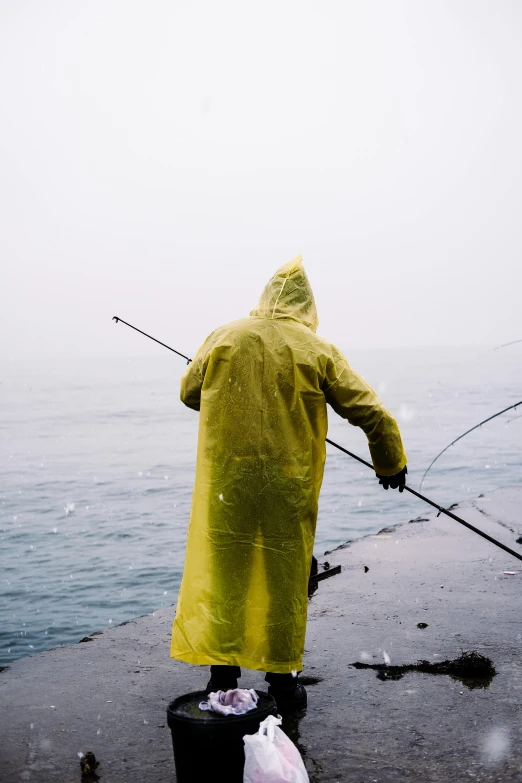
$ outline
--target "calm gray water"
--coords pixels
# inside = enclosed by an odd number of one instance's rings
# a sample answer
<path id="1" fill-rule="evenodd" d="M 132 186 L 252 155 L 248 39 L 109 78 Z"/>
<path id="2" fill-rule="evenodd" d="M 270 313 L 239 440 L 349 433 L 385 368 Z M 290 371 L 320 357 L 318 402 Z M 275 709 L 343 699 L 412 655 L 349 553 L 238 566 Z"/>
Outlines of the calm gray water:
<path id="1" fill-rule="evenodd" d="M 2 548 L 0 664 L 59 644 L 75 642 L 94 631 L 175 602 L 183 568 L 184 545 L 194 473 L 198 415 L 179 403 L 178 390 L 185 363 L 166 352 L 164 358 L 4 364 L 0 382 L 0 532 Z M 497 351 L 490 349 L 440 349 L 347 352 L 351 364 L 371 383 L 400 422 L 409 459 L 409 483 L 416 489 L 424 470 L 436 453 L 468 427 L 522 398 L 522 344 Z M 383 492 L 369 470 L 329 446 L 316 539 L 317 555 L 341 543 L 422 514 L 429 508 L 407 493 Z M 476 431 L 447 452 L 428 475 L 422 491 L 444 506 L 504 485 L 521 483 L 522 412 L 513 411 Z M 329 437 L 366 458 L 368 453 L 364 436 L 331 413 Z"/>

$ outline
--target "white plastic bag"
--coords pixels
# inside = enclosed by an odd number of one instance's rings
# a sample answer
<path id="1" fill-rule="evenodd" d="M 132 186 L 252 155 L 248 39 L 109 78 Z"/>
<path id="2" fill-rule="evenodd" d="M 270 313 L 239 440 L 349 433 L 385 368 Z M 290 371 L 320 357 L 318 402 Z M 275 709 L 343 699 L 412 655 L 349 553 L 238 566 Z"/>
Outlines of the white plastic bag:
<path id="1" fill-rule="evenodd" d="M 244 736 L 245 750 L 245 762 L 243 783 L 309 783 L 309 778 L 298 750 L 288 737 L 279 727 L 282 721 L 280 717 L 269 716 L 261 723 L 257 734 Z"/>

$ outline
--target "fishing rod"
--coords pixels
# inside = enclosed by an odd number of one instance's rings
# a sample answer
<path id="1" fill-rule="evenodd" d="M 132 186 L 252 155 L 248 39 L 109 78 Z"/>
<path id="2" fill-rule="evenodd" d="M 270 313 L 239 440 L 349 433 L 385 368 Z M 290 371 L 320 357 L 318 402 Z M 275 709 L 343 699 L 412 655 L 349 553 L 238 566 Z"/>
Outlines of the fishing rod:
<path id="1" fill-rule="evenodd" d="M 513 341 L 496 346 L 493 350 L 498 350 L 515 344 L 522 343 L 522 339 L 518 339 Z"/>
<path id="2" fill-rule="evenodd" d="M 437 518 L 442 513 L 453 519 L 484 538 L 520 560 L 522 560 L 522 554 L 518 553 L 464 520 L 447 509 L 443 507 L 406 485 L 404 485 L 404 489 L 438 510 Z M 326 438 L 326 442 L 360 462 L 373 470 L 375 469 L 369 462 L 354 454 L 338 444 Z"/>
<path id="3" fill-rule="evenodd" d="M 522 554 L 518 553 L 474 526 L 464 520 L 447 509 L 443 507 L 406 485 L 404 485 L 404 489 L 438 510 L 437 518 L 440 514 L 444 514 L 466 527 L 518 559 L 522 561 Z M 183 358 L 187 360 L 187 364 L 191 362 L 191 359 L 135 327 L 118 317 L 114 316 L 113 319 L 116 323 L 122 322 L 149 338 L 172 351 Z M 373 465 L 326 437 L 326 442 L 374 471 Z"/>
<path id="4" fill-rule="evenodd" d="M 476 429 L 481 427 L 484 424 L 496 418 L 509 410 L 514 409 L 516 410 L 518 406 L 522 404 L 522 400 L 512 405 L 507 407 L 482 421 L 478 424 L 467 430 L 445 447 L 432 461 L 426 470 L 419 485 L 419 491 L 422 487 L 422 485 L 427 474 L 433 465 L 443 453 L 458 441 Z"/>
<path id="5" fill-rule="evenodd" d="M 121 321 L 121 322 L 159 344 L 183 358 L 187 360 L 187 366 L 192 360 L 183 354 L 177 351 L 169 346 L 146 333 L 134 326 L 129 323 L 118 317 L 115 316 L 111 319 L 117 323 Z"/>

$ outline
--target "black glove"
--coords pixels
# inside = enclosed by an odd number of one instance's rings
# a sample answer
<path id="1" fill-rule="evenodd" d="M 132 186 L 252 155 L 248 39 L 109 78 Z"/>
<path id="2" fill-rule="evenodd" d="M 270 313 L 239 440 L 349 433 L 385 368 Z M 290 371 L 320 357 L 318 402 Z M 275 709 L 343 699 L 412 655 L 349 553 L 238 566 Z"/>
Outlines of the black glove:
<path id="1" fill-rule="evenodd" d="M 399 489 L 399 492 L 403 492 L 406 482 L 407 466 L 405 466 L 402 471 L 394 475 L 390 476 L 382 476 L 376 473 L 376 476 L 379 480 L 379 484 L 381 484 L 386 491 L 390 487 L 393 489 Z"/>

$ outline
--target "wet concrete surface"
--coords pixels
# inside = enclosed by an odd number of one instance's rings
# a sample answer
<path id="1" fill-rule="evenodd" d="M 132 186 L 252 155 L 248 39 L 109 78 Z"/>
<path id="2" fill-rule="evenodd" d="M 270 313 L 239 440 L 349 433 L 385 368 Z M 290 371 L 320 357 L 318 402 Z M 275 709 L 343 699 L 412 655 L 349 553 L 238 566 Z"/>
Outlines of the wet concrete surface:
<path id="1" fill-rule="evenodd" d="M 521 590 L 522 569 L 515 559 L 449 519 L 421 512 L 425 521 L 406 523 L 327 554 L 330 565 L 342 565 L 341 574 L 321 582 L 311 600 L 303 677 L 308 678 L 309 705 L 305 712 L 285 720 L 283 726 L 302 752 L 312 783 L 325 781 L 385 783 L 389 781 L 522 781 L 522 637 Z M 169 608 L 92 636 L 91 640 L 19 660 L 0 673 L 0 781 L 80 782 L 79 752 L 95 751 L 100 782 L 161 783 L 175 780 L 170 735 L 166 722 L 166 705 L 178 695 L 205 687 L 208 670 L 172 661 L 168 657 L 173 608 Z M 522 531 L 522 488 L 507 488 L 459 508 L 458 514 L 514 549 Z M 421 660 L 435 663 L 455 659 L 463 652 L 477 651 L 491 660 L 497 674 L 489 682 L 471 683 L 450 676 L 406 670 L 400 678 L 379 678 L 380 670 L 354 668 L 354 662 L 406 667 Z M 241 686 L 265 689 L 263 674 L 244 670 Z"/>

